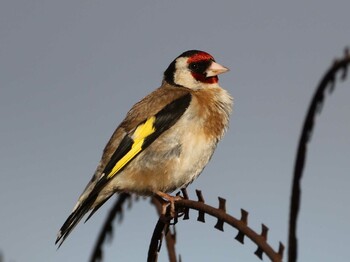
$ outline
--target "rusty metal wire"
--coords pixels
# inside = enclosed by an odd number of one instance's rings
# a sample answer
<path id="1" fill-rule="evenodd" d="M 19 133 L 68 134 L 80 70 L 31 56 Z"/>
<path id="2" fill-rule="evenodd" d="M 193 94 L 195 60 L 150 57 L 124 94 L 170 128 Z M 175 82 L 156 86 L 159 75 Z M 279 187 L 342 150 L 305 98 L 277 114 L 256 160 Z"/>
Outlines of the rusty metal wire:
<path id="1" fill-rule="evenodd" d="M 122 193 L 118 195 L 118 198 L 114 205 L 110 211 L 102 228 L 99 235 L 91 256 L 90 258 L 90 262 L 97 262 L 102 261 L 103 257 L 103 254 L 102 247 L 107 237 L 108 236 L 112 236 L 113 232 L 113 228 L 112 224 L 114 220 L 118 215 L 121 220 L 123 216 L 123 207 L 127 201 L 131 199 L 131 195 L 127 193 Z M 131 202 L 129 201 L 129 207 L 131 206 Z"/>
<path id="2" fill-rule="evenodd" d="M 297 261 L 297 238 L 296 233 L 297 225 L 297 221 L 300 205 L 300 185 L 304 167 L 306 154 L 307 154 L 307 145 L 311 138 L 311 135 L 313 130 L 316 113 L 320 113 L 320 110 L 323 104 L 327 88 L 331 93 L 335 87 L 336 77 L 339 72 L 341 73 L 341 78 L 344 82 L 347 76 L 347 70 L 350 63 L 349 49 L 345 49 L 344 56 L 341 60 L 336 60 L 333 64 L 327 71 L 321 80 L 311 101 L 304 123 L 300 137 L 294 168 L 294 174 L 292 188 L 289 223 L 288 250 L 288 261 L 293 262 Z"/>
<path id="3" fill-rule="evenodd" d="M 172 231 L 170 225 L 166 230 L 165 227 L 167 225 L 159 225 L 160 229 L 161 227 L 161 232 L 164 232 L 165 235 L 166 245 L 168 253 L 169 262 L 177 262 L 176 249 L 175 251 L 176 238 L 176 234 L 175 225 L 172 225 Z M 151 199 L 151 203 L 156 207 L 159 217 L 163 216 L 162 215 L 161 213 L 162 211 L 162 206 L 158 199 L 156 197 L 152 197 Z M 155 254 L 151 255 L 154 256 Z"/>
<path id="4" fill-rule="evenodd" d="M 186 191 L 184 191 L 184 198 L 175 202 L 175 208 L 183 214 L 184 220 L 189 219 L 189 209 L 197 210 L 198 214 L 197 221 L 205 222 L 205 214 L 207 214 L 217 218 L 217 222 L 215 226 L 216 229 L 223 231 L 224 222 L 239 230 L 236 236 L 236 240 L 243 244 L 245 236 L 252 240 L 258 247 L 255 253 L 261 260 L 264 252 L 269 257 L 271 261 L 278 262 L 282 261 L 284 247 L 282 243 L 279 244 L 279 249 L 276 253 L 271 246 L 267 242 L 268 228 L 264 225 L 262 225 L 262 232 L 258 234 L 248 226 L 248 212 L 241 210 L 241 218 L 238 219 L 226 213 L 226 203 L 225 199 L 219 197 L 219 208 L 215 208 L 206 204 L 202 195 L 201 191 L 197 190 L 196 192 L 198 200 L 195 201 L 188 199 Z M 150 243 L 147 262 L 152 262 L 157 261 L 157 257 L 161 247 L 162 231 L 163 233 L 172 218 L 163 214 L 159 219 L 155 227 L 153 235 Z"/>
<path id="5" fill-rule="evenodd" d="M 158 254 L 160 250 L 162 244 L 163 232 L 165 232 L 167 227 L 169 226 L 169 222 L 170 221 L 166 222 L 167 218 L 163 215 L 162 214 L 158 220 L 153 233 L 149 247 L 147 262 L 156 262 L 158 259 Z"/>

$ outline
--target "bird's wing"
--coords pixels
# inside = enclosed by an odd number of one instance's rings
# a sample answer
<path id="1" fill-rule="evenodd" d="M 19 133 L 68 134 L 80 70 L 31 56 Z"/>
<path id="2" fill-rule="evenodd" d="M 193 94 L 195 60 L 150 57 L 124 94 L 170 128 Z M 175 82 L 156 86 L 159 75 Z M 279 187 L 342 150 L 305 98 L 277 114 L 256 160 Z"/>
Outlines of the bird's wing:
<path id="1" fill-rule="evenodd" d="M 144 150 L 164 132 L 173 126 L 185 112 L 191 101 L 191 94 L 188 93 L 172 101 L 155 114 L 149 117 L 140 123 L 130 132 L 124 136 L 105 167 L 99 180 L 95 187 L 90 194 L 91 195 L 98 194 L 101 188 L 113 178 L 135 158 L 138 154 Z"/>
<path id="2" fill-rule="evenodd" d="M 85 196 L 80 198 L 78 204 L 71 214 L 65 222 L 59 232 L 56 243 L 60 242 L 61 245 L 70 232 L 81 219 L 93 206 L 98 195 L 107 183 L 112 179 L 117 176 L 119 172 L 129 164 L 138 154 L 144 150 L 163 133 L 174 125 L 184 113 L 188 107 L 191 101 L 191 94 L 187 92 L 171 101 L 156 113 L 150 116 L 139 123 L 122 137 L 119 144 L 109 159 L 99 177 L 95 176 L 91 182 L 89 183 L 82 196 L 86 193 L 86 189 L 90 192 Z M 105 201 L 95 206 L 88 218 L 88 220 L 91 216 Z M 105 150 L 105 154 L 108 149 L 108 144 Z M 133 117 L 129 115 L 129 119 L 134 119 Z M 125 121 L 120 125 L 123 126 Z"/>

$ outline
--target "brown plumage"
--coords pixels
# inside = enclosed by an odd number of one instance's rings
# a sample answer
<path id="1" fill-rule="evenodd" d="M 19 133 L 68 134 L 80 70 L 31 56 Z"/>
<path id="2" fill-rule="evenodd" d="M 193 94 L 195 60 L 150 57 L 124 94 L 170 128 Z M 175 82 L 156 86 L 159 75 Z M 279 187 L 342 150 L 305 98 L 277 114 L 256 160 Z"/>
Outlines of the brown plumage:
<path id="1" fill-rule="evenodd" d="M 92 211 L 89 217 L 112 195 L 116 192 L 130 192 L 142 195 L 148 195 L 157 194 L 162 196 L 179 188 L 185 187 L 199 175 L 212 156 L 218 142 L 222 137 L 228 126 L 229 118 L 232 107 L 232 97 L 218 85 L 218 75 L 229 70 L 216 63 L 212 56 L 202 51 L 192 50 L 182 54 L 173 61 L 165 72 L 161 87 L 154 91 L 132 107 L 114 133 L 105 148 L 100 162 L 92 178 L 81 195 L 71 214 L 63 225 L 58 234 L 56 242 L 62 243 L 74 227 L 88 211 Z"/>

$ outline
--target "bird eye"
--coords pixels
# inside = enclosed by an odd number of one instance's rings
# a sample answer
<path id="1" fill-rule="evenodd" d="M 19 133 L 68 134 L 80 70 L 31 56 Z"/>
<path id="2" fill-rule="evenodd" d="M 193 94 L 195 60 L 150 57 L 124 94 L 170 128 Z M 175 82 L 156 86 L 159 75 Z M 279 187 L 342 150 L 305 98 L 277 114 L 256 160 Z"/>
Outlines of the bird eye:
<path id="1" fill-rule="evenodd" d="M 204 74 L 205 70 L 210 66 L 211 62 L 209 59 L 208 61 L 204 61 L 194 62 L 189 64 L 189 68 L 192 72 L 200 74 Z"/>
<path id="2" fill-rule="evenodd" d="M 189 66 L 189 67 L 191 70 L 195 70 L 198 69 L 199 65 L 198 63 L 191 63 Z"/>

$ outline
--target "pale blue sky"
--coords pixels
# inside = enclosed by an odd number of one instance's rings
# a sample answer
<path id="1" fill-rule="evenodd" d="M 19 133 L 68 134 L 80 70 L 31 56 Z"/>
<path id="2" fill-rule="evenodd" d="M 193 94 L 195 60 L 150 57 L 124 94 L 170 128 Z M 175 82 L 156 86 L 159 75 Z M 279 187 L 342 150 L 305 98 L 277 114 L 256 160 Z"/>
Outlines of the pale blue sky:
<path id="1" fill-rule="evenodd" d="M 86 224 L 80 223 L 59 250 L 54 245 L 56 234 L 94 171 L 104 146 L 115 128 L 132 105 L 160 84 L 163 71 L 176 56 L 189 49 L 200 49 L 211 53 L 218 62 L 230 68 L 230 72 L 220 77 L 220 83 L 235 97 L 235 105 L 229 130 L 204 172 L 189 188 L 189 193 L 193 198 L 195 189 L 202 189 L 206 202 L 217 205 L 217 195 L 226 198 L 228 213 L 239 217 L 240 207 L 250 212 L 249 225 L 260 233 L 260 223 L 265 223 L 270 228 L 269 243 L 277 249 L 279 240 L 287 245 L 287 235 L 290 191 L 295 152 L 304 116 L 311 97 L 320 78 L 336 56 L 342 55 L 343 48 L 350 43 L 350 4 L 349 0 L 277 1 L 221 1 L 175 1 L 165 0 L 133 1 L 1 0 L 0 5 L 0 207 L 0 248 L 7 262 L 87 261 L 95 241 L 112 201 L 104 207 Z M 335 93 L 327 100 L 321 116 L 317 120 L 306 164 L 299 229 L 300 261 L 346 261 L 348 257 L 348 237 L 350 233 L 349 189 L 350 121 L 350 80 L 343 84 L 337 84 Z M 224 233 L 214 230 L 215 220 L 208 219 L 205 225 L 195 222 L 196 214 L 192 212 L 192 219 L 178 224 L 178 251 L 184 261 L 259 261 L 253 254 L 255 247 L 248 239 L 244 247 L 233 239 L 237 231 L 226 226 Z M 157 219 L 154 208 L 145 201 L 140 201 L 127 211 L 122 224 L 116 224 L 116 234 L 105 253 L 107 261 L 145 261 L 150 237 Z M 159 261 L 166 261 L 166 249 L 162 248 Z"/>

